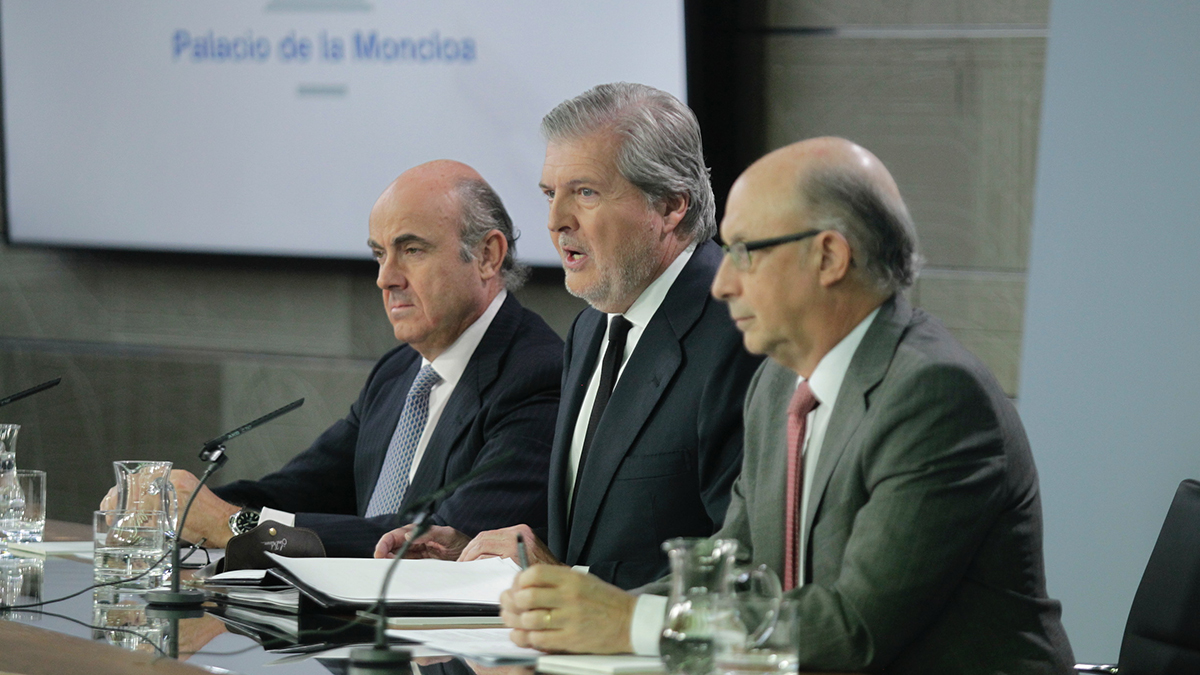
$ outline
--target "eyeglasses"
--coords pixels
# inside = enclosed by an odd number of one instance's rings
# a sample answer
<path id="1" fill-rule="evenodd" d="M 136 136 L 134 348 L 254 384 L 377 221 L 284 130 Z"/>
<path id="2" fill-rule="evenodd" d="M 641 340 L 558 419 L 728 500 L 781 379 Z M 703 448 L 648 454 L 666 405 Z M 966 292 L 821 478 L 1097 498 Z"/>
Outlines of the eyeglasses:
<path id="1" fill-rule="evenodd" d="M 723 249 L 735 268 L 740 271 L 747 271 L 751 264 L 749 253 L 756 250 L 764 249 L 787 243 L 798 241 L 814 236 L 825 230 L 812 229 L 803 232 L 771 238 L 745 242 L 738 242 L 728 245 L 722 245 Z"/>

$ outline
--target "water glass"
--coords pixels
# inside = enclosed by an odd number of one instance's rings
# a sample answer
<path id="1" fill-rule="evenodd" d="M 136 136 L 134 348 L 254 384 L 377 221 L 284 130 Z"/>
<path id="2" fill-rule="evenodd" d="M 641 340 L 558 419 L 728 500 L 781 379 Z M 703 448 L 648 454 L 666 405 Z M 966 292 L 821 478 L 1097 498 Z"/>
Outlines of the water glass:
<path id="1" fill-rule="evenodd" d="M 147 590 L 160 586 L 163 581 L 160 562 L 166 552 L 165 533 L 169 527 L 166 515 L 162 511 L 118 510 L 94 511 L 94 578 L 97 583 L 120 581 L 115 587 L 127 589 Z"/>
<path id="2" fill-rule="evenodd" d="M 713 661 L 715 675 L 762 675 L 766 673 L 794 673 L 798 671 L 798 602 L 794 599 L 785 598 L 765 605 L 757 602 L 749 603 L 727 596 L 714 617 L 713 628 Z"/>
<path id="3" fill-rule="evenodd" d="M 46 516 L 45 508 L 46 498 L 46 472 L 38 470 L 16 470 L 16 483 L 23 498 L 23 504 L 21 509 L 12 508 L 5 518 L 0 518 L 0 539 L 11 542 L 42 542 Z"/>

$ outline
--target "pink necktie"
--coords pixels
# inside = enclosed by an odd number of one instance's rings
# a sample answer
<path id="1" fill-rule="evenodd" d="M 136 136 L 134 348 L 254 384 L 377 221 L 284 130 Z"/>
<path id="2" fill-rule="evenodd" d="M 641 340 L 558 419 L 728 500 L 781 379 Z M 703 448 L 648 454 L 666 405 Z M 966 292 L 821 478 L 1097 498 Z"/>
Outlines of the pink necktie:
<path id="1" fill-rule="evenodd" d="M 789 590 L 797 586 L 799 566 L 797 558 L 799 553 L 800 520 L 800 506 L 802 502 L 803 478 L 804 467 L 803 456 L 806 421 L 807 415 L 816 407 L 818 403 L 809 386 L 808 381 L 799 384 L 789 404 L 787 437 L 788 449 L 787 484 L 785 522 L 785 552 L 783 590 Z"/>

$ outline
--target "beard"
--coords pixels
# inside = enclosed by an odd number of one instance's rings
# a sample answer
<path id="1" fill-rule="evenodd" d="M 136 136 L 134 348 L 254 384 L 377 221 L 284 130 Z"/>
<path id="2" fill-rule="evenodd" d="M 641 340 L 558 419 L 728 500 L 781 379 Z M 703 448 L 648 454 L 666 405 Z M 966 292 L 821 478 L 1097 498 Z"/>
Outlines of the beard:
<path id="1" fill-rule="evenodd" d="M 627 309 L 651 281 L 658 270 L 662 244 L 651 229 L 639 230 L 639 235 L 627 238 L 612 253 L 609 260 L 597 261 L 594 256 L 592 260 L 596 273 L 596 279 L 589 285 L 577 288 L 572 286 L 572 272 L 567 272 L 565 283 L 566 290 L 572 295 L 584 300 L 596 310 L 613 313 Z"/>

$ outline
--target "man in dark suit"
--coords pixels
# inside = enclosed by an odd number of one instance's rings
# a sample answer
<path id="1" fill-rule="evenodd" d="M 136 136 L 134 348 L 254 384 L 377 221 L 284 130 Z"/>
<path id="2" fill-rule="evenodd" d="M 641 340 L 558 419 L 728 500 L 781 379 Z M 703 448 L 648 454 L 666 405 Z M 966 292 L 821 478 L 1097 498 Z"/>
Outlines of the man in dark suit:
<path id="1" fill-rule="evenodd" d="M 347 416 L 326 430 L 311 446 L 278 471 L 256 481 L 240 481 L 200 493 L 185 527 L 184 536 L 222 546 L 238 528 L 253 524 L 256 509 L 269 509 L 261 516 L 316 530 L 330 556 L 369 556 L 381 534 L 403 523 L 394 515 L 416 500 L 467 473 L 474 467 L 515 448 L 517 454 L 501 466 L 467 484 L 438 504 L 433 521 L 471 534 L 517 523 L 545 524 L 548 465 L 561 377 L 562 342 L 538 315 L 522 308 L 510 292 L 523 282 L 524 270 L 514 260 L 514 228 L 499 198 L 473 169 L 455 162 L 437 160 L 403 173 L 380 197 L 371 213 L 369 244 L 379 264 L 378 285 L 397 339 L 405 343 L 382 357 Z M 172 475 L 182 501 L 195 488 L 195 477 L 179 470 Z"/>
<path id="2" fill-rule="evenodd" d="M 800 617 L 793 638 L 801 670 L 907 673 L 1072 673 L 1072 654 L 1060 621 L 1060 605 L 1045 595 L 1039 491 L 1032 457 L 1018 414 L 990 373 L 933 318 L 909 305 L 900 293 L 913 282 L 916 263 L 915 231 L 892 178 L 876 157 L 844 139 L 820 138 L 779 149 L 752 165 L 732 188 L 722 230 L 729 252 L 713 285 L 713 294 L 727 303 L 750 351 L 771 356 L 756 375 L 746 399 L 746 453 L 720 538 L 735 539 L 755 563 L 778 571 Z M 639 598 L 585 578 L 543 566 L 522 573 L 501 601 L 516 642 L 549 649 L 656 652 L 666 600 L 645 593 Z"/>
<path id="3" fill-rule="evenodd" d="M 720 527 L 728 502 L 729 489 L 741 463 L 741 401 L 758 360 L 745 352 L 724 308 L 707 294 L 722 255 L 710 238 L 715 232 L 713 198 L 703 157 L 699 127 L 691 111 L 671 95 L 640 84 L 604 84 L 559 105 L 544 118 L 542 128 L 548 142 L 541 186 L 549 202 L 549 230 L 562 259 L 568 291 L 592 305 L 578 316 L 568 335 L 549 486 L 549 526 L 544 543 L 534 523 L 481 534 L 473 541 L 436 527 L 426 547 L 445 557 L 514 556 L 517 531 L 526 539 L 531 561 L 586 567 L 594 576 L 628 589 L 662 576 L 667 565 L 661 542 L 679 536 L 709 536 Z M 382 555 L 400 545 L 404 532 L 382 540 L 376 554 Z"/>

